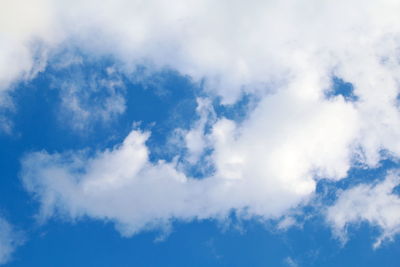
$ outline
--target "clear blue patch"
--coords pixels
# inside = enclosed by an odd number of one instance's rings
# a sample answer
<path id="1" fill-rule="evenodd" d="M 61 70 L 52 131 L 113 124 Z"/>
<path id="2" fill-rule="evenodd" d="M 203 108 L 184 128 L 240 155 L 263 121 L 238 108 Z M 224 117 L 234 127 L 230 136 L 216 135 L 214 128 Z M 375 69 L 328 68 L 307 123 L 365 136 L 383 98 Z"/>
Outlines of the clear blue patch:
<path id="1" fill-rule="evenodd" d="M 392 194 L 394 194 L 398 196 L 399 198 L 400 196 L 400 184 L 398 185 L 397 186 L 393 188 Z"/>
<path id="2" fill-rule="evenodd" d="M 238 231 L 233 226 L 224 231 L 215 221 L 208 221 L 185 223 L 175 223 L 173 231 L 164 242 L 156 242 L 159 233 L 145 232 L 130 238 L 121 238 L 109 223 L 105 223 L 89 220 L 81 220 L 74 224 L 68 223 L 52 222 L 38 229 L 32 229 L 29 242 L 16 252 L 15 259 L 8 266 L 39 266 L 43 267 L 52 266 L 83 266 L 105 266 L 141 266 L 145 267 L 172 266 L 278 266 L 288 266 L 286 260 L 289 256 L 300 266 L 316 267 L 323 266 L 331 267 L 342 266 L 374 266 L 397 267 L 399 241 L 396 239 L 392 244 L 373 251 L 372 244 L 379 231 L 363 223 L 354 229 L 350 229 L 350 241 L 342 247 L 338 240 L 332 239 L 331 232 L 320 216 L 309 220 L 300 228 L 291 228 L 287 231 L 281 231 L 269 229 L 261 223 L 254 221 L 245 221 L 240 223 Z"/>
<path id="3" fill-rule="evenodd" d="M 321 201 L 325 204 L 330 205 L 334 203 L 337 198 L 337 194 L 338 190 L 345 190 L 358 185 L 363 184 L 371 184 L 379 182 L 385 179 L 386 176 L 389 171 L 398 168 L 399 166 L 398 162 L 394 161 L 388 159 L 381 161 L 380 166 L 374 169 L 364 168 L 351 168 L 346 179 L 342 179 L 338 181 L 334 181 L 326 179 L 322 179 L 318 181 L 316 191 Z"/>
<path id="4" fill-rule="evenodd" d="M 223 117 L 235 121 L 239 123 L 245 120 L 250 113 L 255 108 L 259 101 L 255 95 L 249 94 L 244 94 L 237 102 L 231 105 L 221 105 L 221 98 L 216 98 L 213 103 L 213 107 L 218 117 Z"/>
<path id="5" fill-rule="evenodd" d="M 334 97 L 341 96 L 347 101 L 352 102 L 354 102 L 358 100 L 358 96 L 354 94 L 354 88 L 352 84 L 345 81 L 339 78 L 334 76 L 332 79 L 332 87 L 328 90 L 325 93 L 325 97 L 329 99 Z"/>

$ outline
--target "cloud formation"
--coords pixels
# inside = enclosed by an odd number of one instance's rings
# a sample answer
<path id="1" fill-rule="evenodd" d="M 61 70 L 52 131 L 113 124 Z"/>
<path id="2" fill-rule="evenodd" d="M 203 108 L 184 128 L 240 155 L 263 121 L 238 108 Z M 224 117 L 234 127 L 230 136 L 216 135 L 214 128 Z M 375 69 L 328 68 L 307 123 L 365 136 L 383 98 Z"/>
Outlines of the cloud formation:
<path id="1" fill-rule="evenodd" d="M 7 263 L 11 258 L 12 254 L 16 248 L 17 246 L 21 244 L 21 239 L 20 235 L 15 232 L 13 228 L 4 218 L 0 217 L 0 265 Z"/>
<path id="2" fill-rule="evenodd" d="M 340 73 L 351 82 L 356 82 L 355 75 L 367 75 L 363 70 L 374 70 L 375 65 L 396 68 L 393 56 L 397 53 L 396 42 L 399 32 L 398 5 L 397 1 L 388 0 L 378 3 L 374 1 L 284 1 L 252 1 L 245 3 L 238 1 L 174 1 L 173 5 L 161 0 L 146 1 L 108 0 L 101 3 L 92 0 L 78 1 L 56 1 L 38 0 L 28 1 L 3 1 L 1 26 L 3 43 L 10 49 L 2 49 L 2 70 L 2 89 L 18 77 L 38 71 L 39 62 L 46 62 L 46 57 L 39 54 L 52 55 L 52 51 L 66 42 L 71 43 L 83 50 L 95 54 L 112 54 L 128 66 L 133 67 L 138 64 L 149 64 L 156 68 L 169 67 L 198 80 L 205 78 L 210 89 L 223 96 L 226 101 L 233 102 L 241 91 L 265 91 L 268 85 L 294 78 L 305 72 L 314 72 L 319 75 L 327 75 L 334 71 Z M 14 53 L 24 58 L 13 58 Z"/>
<path id="3" fill-rule="evenodd" d="M 214 149 L 209 159 L 216 169 L 211 176 L 199 180 L 189 177 L 181 171 L 176 162 L 163 162 L 151 163 L 148 158 L 149 150 L 145 143 L 149 134 L 133 130 L 122 144 L 110 150 L 100 151 L 91 156 L 81 152 L 73 152 L 51 155 L 45 152 L 30 153 L 22 161 L 23 170 L 21 175 L 27 190 L 35 194 L 42 206 L 41 215 L 45 218 L 55 213 L 66 215 L 71 218 L 78 218 L 87 215 L 98 218 L 114 221 L 121 232 L 126 235 L 131 235 L 139 230 L 159 227 L 173 220 L 216 219 L 225 218 L 233 211 L 243 217 L 279 218 L 301 203 L 307 201 L 314 193 L 317 177 L 343 178 L 350 167 L 351 147 L 355 132 L 351 130 L 357 117 L 353 106 L 340 98 L 321 103 L 317 100 L 302 102 L 302 95 L 290 94 L 290 88 L 280 94 L 266 98 L 243 124 L 238 125 L 233 121 L 223 118 L 214 124 L 210 133 L 203 136 Z M 347 129 L 339 135 L 338 129 Z M 204 102 L 199 102 L 201 108 Z"/>
<path id="4" fill-rule="evenodd" d="M 374 244 L 374 248 L 379 247 L 384 240 L 392 240 L 396 234 L 400 233 L 400 196 L 393 191 L 400 183 L 399 172 L 393 172 L 388 174 L 384 180 L 373 184 L 364 184 L 358 185 L 348 190 L 341 192 L 336 203 L 327 210 L 327 219 L 334 227 L 336 234 L 345 241 L 346 237 L 346 231 L 349 225 L 353 224 L 357 224 L 361 222 L 367 222 L 374 226 L 378 226 L 381 231 L 380 235 Z"/>
<path id="5" fill-rule="evenodd" d="M 151 163 L 148 159 L 149 149 L 145 143 L 148 133 L 134 131 L 118 146 L 90 156 L 78 151 L 58 154 L 34 153 L 24 157 L 22 176 L 26 188 L 36 196 L 42 205 L 42 212 L 45 217 L 57 210 L 73 218 L 85 215 L 115 221 L 122 232 L 129 235 L 139 230 L 175 219 L 186 220 L 223 217 L 233 210 L 245 216 L 260 216 L 264 218 L 278 218 L 313 196 L 318 178 L 343 179 L 355 163 L 374 168 L 384 156 L 383 151 L 396 158 L 400 156 L 400 116 L 398 108 L 400 14 L 400 2 L 391 0 L 378 1 L 302 1 L 173 1 L 110 1 L 52 1 L 40 0 L 22 4 L 6 1 L 9 11 L 0 21 L 4 49 L 0 49 L 0 87 L 5 91 L 18 79 L 28 79 L 44 68 L 48 58 L 67 43 L 93 55 L 112 55 L 128 75 L 140 64 L 154 69 L 171 68 L 197 82 L 203 81 L 209 97 L 220 96 L 225 104 L 237 101 L 243 93 L 255 95 L 260 102 L 242 124 L 223 117 L 213 120 L 210 134 L 203 131 L 202 120 L 185 136 L 190 155 L 189 162 L 195 161 L 205 148 L 213 149 L 209 159 L 216 172 L 200 181 L 190 178 L 172 162 Z M 332 77 L 338 77 L 352 84 L 357 100 L 353 102 L 340 95 L 327 99 L 326 92 L 332 89 Z M 69 95 L 76 99 L 73 89 Z M 18 12 L 25 16 L 14 16 Z"/>

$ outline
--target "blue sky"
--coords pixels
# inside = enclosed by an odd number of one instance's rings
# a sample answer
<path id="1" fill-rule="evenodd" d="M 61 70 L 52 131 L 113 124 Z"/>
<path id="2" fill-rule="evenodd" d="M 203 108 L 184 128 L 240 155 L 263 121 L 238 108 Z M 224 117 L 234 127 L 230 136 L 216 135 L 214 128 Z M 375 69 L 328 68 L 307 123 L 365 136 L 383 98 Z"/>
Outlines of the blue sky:
<path id="1" fill-rule="evenodd" d="M 398 266 L 400 219 L 399 137 L 400 133 L 398 40 L 400 36 L 399 5 L 390 1 L 383 7 L 369 0 L 360 8 L 357 1 L 329 3 L 298 1 L 283 3 L 274 1 L 241 3 L 194 1 L 190 4 L 179 0 L 166 7 L 164 1 L 106 1 L 99 5 L 90 0 L 74 2 L 36 0 L 30 3 L 21 0 L 0 3 L 0 172 L 0 265 L 11 266 Z"/>

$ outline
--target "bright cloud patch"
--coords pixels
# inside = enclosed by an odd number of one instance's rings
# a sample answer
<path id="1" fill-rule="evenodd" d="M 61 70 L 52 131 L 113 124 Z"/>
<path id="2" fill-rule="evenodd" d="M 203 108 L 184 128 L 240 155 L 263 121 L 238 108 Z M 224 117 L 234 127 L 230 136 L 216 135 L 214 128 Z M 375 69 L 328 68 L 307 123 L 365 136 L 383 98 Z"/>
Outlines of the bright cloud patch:
<path id="1" fill-rule="evenodd" d="M 334 225 L 337 234 L 345 239 L 345 232 L 348 225 L 365 221 L 380 228 L 382 233 L 373 246 L 378 247 L 386 239 L 391 239 L 400 232 L 400 199 L 398 194 L 393 191 L 400 183 L 398 172 L 387 174 L 386 179 L 375 184 L 364 184 L 356 186 L 339 194 L 337 202 L 327 210 L 327 220 Z"/>
<path id="2" fill-rule="evenodd" d="M 138 64 L 148 64 L 157 68 L 170 67 L 197 80 L 205 79 L 209 89 L 223 96 L 226 102 L 234 102 L 242 90 L 250 92 L 264 92 L 268 87 L 311 72 L 317 75 L 326 75 L 334 70 L 357 87 L 375 87 L 383 81 L 373 77 L 385 75 L 385 71 L 396 72 L 398 68 L 395 58 L 400 30 L 398 14 L 399 3 L 389 0 L 381 2 L 371 1 L 293 1 L 289 3 L 280 1 L 252 1 L 248 2 L 212 1 L 176 1 L 172 4 L 164 1 L 104 1 L 100 4 L 96 1 L 54 1 L 38 0 L 27 3 L 20 1 L 3 1 L 0 25 L 3 49 L 1 56 L 1 88 L 6 89 L 11 82 L 18 78 L 27 79 L 43 68 L 47 58 L 52 56 L 58 47 L 65 47 L 65 41 L 93 54 L 113 54 L 129 69 Z M 392 82 L 386 80 L 385 87 Z"/>

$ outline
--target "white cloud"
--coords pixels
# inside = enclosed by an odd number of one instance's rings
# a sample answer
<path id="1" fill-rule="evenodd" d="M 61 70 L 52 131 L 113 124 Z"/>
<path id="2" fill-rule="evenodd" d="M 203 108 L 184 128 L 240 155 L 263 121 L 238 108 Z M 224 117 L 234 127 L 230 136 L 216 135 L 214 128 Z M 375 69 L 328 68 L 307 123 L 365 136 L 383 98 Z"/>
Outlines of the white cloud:
<path id="1" fill-rule="evenodd" d="M 20 234 L 16 233 L 13 228 L 5 219 L 0 217 L 0 265 L 7 263 L 11 258 L 12 254 L 16 248 L 17 246 L 21 244 L 21 239 Z"/>
<path id="2" fill-rule="evenodd" d="M 398 194 L 393 193 L 393 189 L 400 184 L 400 178 L 398 172 L 394 172 L 388 174 L 385 180 L 372 184 L 362 184 L 341 192 L 338 196 L 336 203 L 327 210 L 326 216 L 328 222 L 334 226 L 335 232 L 344 242 L 347 237 L 346 233 L 348 226 L 352 224 L 358 224 L 362 222 L 367 222 L 374 226 L 378 226 L 381 231 L 381 234 L 374 244 L 375 248 L 379 247 L 384 240 L 392 240 L 394 236 L 400 233 L 400 198 Z"/>
<path id="3" fill-rule="evenodd" d="M 315 190 L 315 175 L 338 179 L 344 177 L 349 167 L 350 148 L 356 118 L 354 107 L 340 98 L 323 102 L 316 100 L 304 101 L 301 95 L 288 97 L 288 93 L 295 88 L 289 88 L 278 94 L 265 100 L 245 123 L 239 126 L 232 121 L 222 119 L 215 123 L 210 134 L 206 136 L 214 149 L 210 159 L 215 166 L 216 172 L 211 176 L 198 180 L 188 177 L 177 168 L 176 164 L 163 162 L 151 163 L 148 159 L 148 149 L 145 144 L 148 135 L 134 130 L 120 146 L 88 156 L 82 152 L 76 152 L 50 155 L 44 152 L 29 154 L 22 162 L 23 168 L 22 177 L 27 190 L 35 194 L 42 205 L 42 217 L 51 216 L 56 211 L 71 218 L 78 218 L 84 215 L 114 221 L 123 234 L 129 235 L 143 229 L 157 227 L 174 219 L 185 220 L 212 218 L 217 219 L 226 217 L 232 210 L 245 217 L 279 218 L 291 209 L 310 198 Z M 339 137 L 337 129 L 345 129 Z"/>
<path id="4" fill-rule="evenodd" d="M 36 75 L 34 74 L 43 69 L 46 62 L 46 50 L 40 49 L 45 47 L 48 48 L 57 44 L 61 37 L 55 30 L 55 20 L 50 1 L 44 0 L 26 1 L 20 0 L 14 1 L 2 1 L 0 4 L 0 92 L 6 90 L 14 82 L 20 79 L 29 79 Z"/>
<path id="5" fill-rule="evenodd" d="M 204 181 L 189 179 L 183 174 L 177 171 L 173 163 L 160 162 L 153 164 L 148 161 L 148 150 L 144 143 L 148 137 L 147 133 L 132 131 L 122 144 L 111 150 L 99 152 L 94 157 L 88 157 L 83 153 L 76 153 L 60 155 L 52 155 L 42 152 L 31 154 L 23 160 L 24 169 L 22 175 L 27 190 L 35 193 L 42 205 L 42 218 L 52 215 L 55 209 L 74 218 L 85 215 L 115 221 L 120 231 L 126 235 L 131 235 L 139 230 L 161 226 L 173 218 L 188 219 L 195 217 L 205 217 L 218 213 L 218 206 L 210 205 L 213 184 L 218 185 L 218 181 L 211 179 Z"/>
<path id="6" fill-rule="evenodd" d="M 223 216 L 233 209 L 240 213 L 268 218 L 282 216 L 289 210 L 313 196 L 317 178 L 343 179 L 356 160 L 370 167 L 375 167 L 382 158 L 380 151 L 384 150 L 395 157 L 400 157 L 400 119 L 397 103 L 399 77 L 400 2 L 395 0 L 371 1 L 354 0 L 350 1 L 207 1 L 136 1 L 120 0 L 92 1 L 3 1 L 0 38 L 3 48 L 0 53 L 0 86 L 5 90 L 15 79 L 32 77 L 45 63 L 62 41 L 69 41 L 86 53 L 101 55 L 113 55 L 128 74 L 141 64 L 157 69 L 170 68 L 190 77 L 196 82 L 204 80 L 210 95 L 220 95 L 225 103 L 234 103 L 243 91 L 258 96 L 260 103 L 242 124 L 222 118 L 215 122 L 211 133 L 202 136 L 204 122 L 200 121 L 186 136 L 186 143 L 192 156 L 188 161 L 194 162 L 206 145 L 214 149 L 210 159 L 216 170 L 215 174 L 203 180 L 194 180 L 181 173 L 172 162 L 150 163 L 147 158 L 148 150 L 144 143 L 146 134 L 134 131 L 120 147 L 98 153 L 92 157 L 76 152 L 50 155 L 44 152 L 28 155 L 23 162 L 23 178 L 28 190 L 36 194 L 40 201 L 45 215 L 51 215 L 54 208 L 60 210 L 74 218 L 85 214 L 94 217 L 115 220 L 128 235 L 149 225 L 175 218 L 184 220 Z M 353 84 L 359 100 L 355 103 L 347 102 L 340 96 L 327 100 L 323 93 L 330 88 L 333 74 Z M 86 111 L 72 101 L 72 109 L 84 115 Z"/>
<path id="7" fill-rule="evenodd" d="M 311 71 L 321 69 L 321 73 L 337 69 L 350 78 L 361 74 L 360 69 L 372 70 L 375 66 L 368 65 L 397 52 L 396 43 L 400 30 L 398 14 L 399 4 L 394 0 L 377 1 L 290 1 L 251 1 L 246 3 L 239 1 L 188 1 L 178 0 L 173 3 L 161 0 L 146 1 L 108 0 L 100 2 L 91 0 L 79 1 L 9 0 L 2 2 L 2 18 L 1 23 L 3 44 L 11 49 L 2 49 L 4 56 L 1 67 L 13 73 L 2 72 L 3 80 L 10 81 L 31 70 L 35 60 L 31 49 L 33 41 L 38 41 L 48 48 L 54 48 L 65 40 L 72 40 L 78 47 L 91 53 L 112 54 L 128 65 L 144 64 L 149 63 L 157 67 L 170 67 L 198 81 L 205 77 L 210 89 L 222 95 L 226 101 L 234 101 L 242 90 L 250 91 L 265 90 L 266 85 L 285 81 L 298 74 L 300 70 Z M 13 53 L 23 58 L 15 60 Z"/>
<path id="8" fill-rule="evenodd" d="M 185 131 L 181 133 L 185 142 L 185 146 L 188 151 L 187 159 L 189 163 L 194 164 L 196 163 L 204 152 L 205 149 L 210 146 L 208 138 L 207 138 L 205 129 L 207 125 L 215 122 L 216 116 L 211 103 L 210 99 L 197 98 L 197 108 L 196 110 L 199 117 L 195 124 L 189 131 Z"/>

